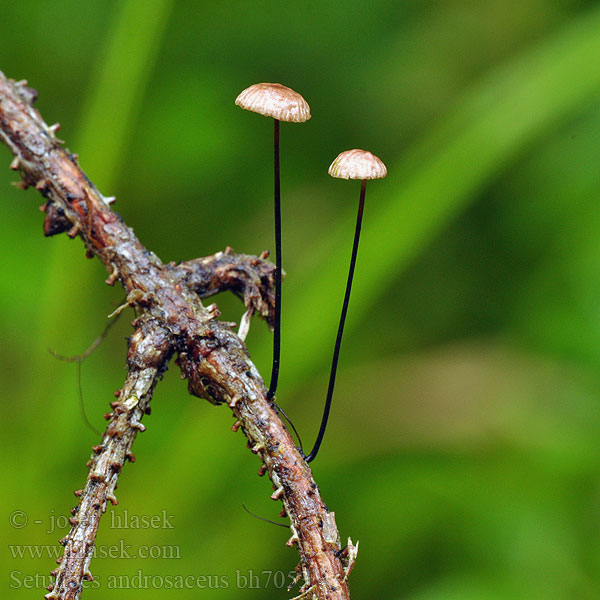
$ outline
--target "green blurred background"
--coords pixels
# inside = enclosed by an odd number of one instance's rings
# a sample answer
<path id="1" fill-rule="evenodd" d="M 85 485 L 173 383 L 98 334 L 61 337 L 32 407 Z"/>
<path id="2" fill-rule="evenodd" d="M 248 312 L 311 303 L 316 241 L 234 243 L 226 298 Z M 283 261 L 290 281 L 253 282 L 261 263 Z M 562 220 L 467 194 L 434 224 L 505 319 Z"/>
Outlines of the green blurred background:
<path id="1" fill-rule="evenodd" d="M 569 0 L 412 0 L 249 2 L 23 0 L 3 3 L 0 25 L 0 69 L 15 79 L 26 78 L 41 93 L 37 105 L 48 122 L 61 121 L 61 136 L 103 193 L 119 197 L 115 208 L 149 248 L 167 262 L 210 254 L 227 246 L 252 254 L 273 246 L 271 122 L 233 106 L 237 93 L 256 81 L 279 81 L 303 93 L 314 115 L 306 125 L 282 125 L 284 247 L 283 366 L 278 397 L 310 447 L 318 427 L 351 246 L 358 185 L 328 178 L 327 167 L 340 150 L 367 148 L 387 162 L 389 178 L 369 185 L 361 246 L 330 429 L 313 471 L 327 503 L 335 511 L 342 538 L 360 539 L 359 560 L 350 580 L 353 597 L 413 600 L 594 599 L 600 597 L 600 234 L 600 2 Z M 55 360 L 47 350 L 78 354 L 98 335 L 124 294 L 103 284 L 106 275 L 98 261 L 85 261 L 81 241 L 42 237 L 41 196 L 11 188 L 10 154 L 0 147 L 1 338 L 2 526 L 5 592 L 12 598 L 40 597 L 35 574 L 46 577 L 54 562 L 48 555 L 65 528 L 46 533 L 76 503 L 71 491 L 83 485 L 90 448 L 99 438 L 84 424 L 79 407 L 76 366 Z M 134 448 L 138 461 L 124 469 L 114 516 L 171 515 L 171 527 L 117 529 L 106 514 L 97 542 L 104 550 L 124 544 L 132 555 L 150 547 L 156 558 L 97 558 L 91 565 L 99 585 L 89 584 L 86 598 L 285 598 L 282 580 L 296 564 L 297 554 L 283 545 L 288 532 L 249 517 L 240 505 L 275 519 L 280 507 L 269 500 L 270 484 L 254 475 L 259 466 L 240 433 L 230 433 L 231 412 L 189 396 L 174 367 L 156 390 L 152 414 Z M 112 392 L 122 384 L 129 318 L 123 318 L 83 367 L 84 402 L 93 425 L 101 430 Z M 247 343 L 260 371 L 268 376 L 271 338 L 264 323 L 254 321 Z M 238 300 L 217 297 L 225 319 L 238 321 L 243 310 Z M 204 577 L 187 590 L 168 589 L 166 575 Z"/>

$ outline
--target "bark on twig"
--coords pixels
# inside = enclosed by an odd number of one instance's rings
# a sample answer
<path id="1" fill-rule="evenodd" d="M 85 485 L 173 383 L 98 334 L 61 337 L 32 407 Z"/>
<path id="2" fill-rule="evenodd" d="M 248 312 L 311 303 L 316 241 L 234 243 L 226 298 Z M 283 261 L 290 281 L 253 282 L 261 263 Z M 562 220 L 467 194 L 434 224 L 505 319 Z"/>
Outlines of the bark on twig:
<path id="1" fill-rule="evenodd" d="M 242 254 L 235 254 L 232 248 L 227 247 L 224 252 L 219 252 L 214 255 L 177 264 L 169 263 L 169 267 L 174 275 L 190 289 L 196 292 L 202 299 L 223 291 L 230 291 L 243 300 L 246 307 L 251 313 L 256 313 L 264 319 L 272 329 L 274 320 L 275 300 L 274 287 L 275 265 L 265 260 L 270 255 L 266 250 L 258 257 Z"/>
<path id="2" fill-rule="evenodd" d="M 107 500 L 114 499 L 114 484 L 140 425 L 141 417 L 148 404 L 156 381 L 173 353 L 192 394 L 216 404 L 227 403 L 238 419 L 234 428 L 242 428 L 254 453 L 259 455 L 275 489 L 272 499 L 282 500 L 292 533 L 288 545 L 296 544 L 300 555 L 299 570 L 305 580 L 300 592 L 303 598 L 340 600 L 350 598 L 346 581 L 357 551 L 351 543 L 342 551 L 334 516 L 325 506 L 311 472 L 267 396 L 265 386 L 243 343 L 227 323 L 219 322 L 216 305 L 204 307 L 200 299 L 227 288 L 241 297 L 248 308 L 272 323 L 273 289 L 273 267 L 261 257 L 238 256 L 229 251 L 178 265 L 165 265 L 141 244 L 129 227 L 110 208 L 110 199 L 104 198 L 79 168 L 75 157 L 64 150 L 54 134 L 56 128 L 47 126 L 32 105 L 36 94 L 22 83 L 13 83 L 0 72 L 0 138 L 16 157 L 10 166 L 22 174 L 22 187 L 35 186 L 46 199 L 44 231 L 48 236 L 63 232 L 83 240 L 89 257 L 97 256 L 109 271 L 108 284 L 120 281 L 127 293 L 127 305 L 133 305 L 141 312 L 129 348 L 127 381 L 116 404 L 107 430 L 90 463 L 90 472 L 57 573 L 57 580 L 47 598 L 79 599 L 84 578 L 89 577 L 89 560 L 99 521 Z"/>
<path id="3" fill-rule="evenodd" d="M 143 416 L 148 410 L 154 387 L 165 368 L 170 355 L 171 343 L 169 333 L 157 322 L 143 318 L 138 322 L 134 335 L 129 339 L 128 374 L 123 388 L 115 393 L 117 400 L 110 404 L 114 411 L 106 415 L 110 422 L 101 443 L 93 447 L 92 457 L 88 463 L 89 473 L 84 489 L 74 492 L 80 499 L 79 505 L 72 511 L 71 532 L 59 542 L 66 547 L 58 568 L 53 571 L 56 581 L 45 598 L 52 599 L 79 597 L 83 580 L 93 580 L 90 568 L 99 521 L 106 509 L 107 501 L 117 505 L 115 490 L 119 475 L 126 460 L 133 462 L 135 458 L 131 451 L 137 433 L 145 429 L 141 422 Z"/>

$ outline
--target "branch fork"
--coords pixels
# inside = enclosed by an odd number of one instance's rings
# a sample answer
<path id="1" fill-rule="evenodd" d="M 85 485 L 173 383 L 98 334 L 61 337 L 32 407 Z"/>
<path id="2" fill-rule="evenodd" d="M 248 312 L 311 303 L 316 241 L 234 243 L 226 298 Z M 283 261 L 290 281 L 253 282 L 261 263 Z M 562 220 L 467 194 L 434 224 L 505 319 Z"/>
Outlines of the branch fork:
<path id="1" fill-rule="evenodd" d="M 110 201 L 101 194 L 79 168 L 76 156 L 63 149 L 55 135 L 58 126 L 47 126 L 33 104 L 38 94 L 23 82 L 13 82 L 0 72 L 0 137 L 15 157 L 10 166 L 22 176 L 21 188 L 34 187 L 44 196 L 44 235 L 64 233 L 82 239 L 88 257 L 98 257 L 107 268 L 109 286 L 120 281 L 127 294 L 127 302 L 114 313 L 134 304 L 140 315 L 133 323 L 135 330 L 129 341 L 127 359 L 128 372 L 122 389 L 116 392 L 101 443 L 93 446 L 85 488 L 74 493 L 80 500 L 72 515 L 70 533 L 60 541 L 66 548 L 57 568 L 52 572 L 56 579 L 45 598 L 79 600 L 85 580 L 91 580 L 90 564 L 100 520 L 109 502 L 116 505 L 115 487 L 125 462 L 135 460 L 131 451 L 135 437 L 146 429 L 141 420 L 150 410 L 150 402 L 156 385 L 174 355 L 191 394 L 230 407 L 236 420 L 232 430 L 241 429 L 262 463 L 259 474 L 268 474 L 274 486 L 273 500 L 281 501 L 290 521 L 291 536 L 287 545 L 296 545 L 300 556 L 298 571 L 305 580 L 298 597 L 337 600 L 349 599 L 347 577 L 354 563 L 357 547 L 350 542 L 342 551 L 334 515 L 324 504 L 309 466 L 299 452 L 267 394 L 267 390 L 243 342 L 250 315 L 256 314 L 273 327 L 275 299 L 274 288 L 275 268 L 264 253 L 258 257 L 235 253 L 229 248 L 211 256 L 176 264 L 164 264 L 140 243 L 134 233 L 110 207 Z M 231 291 L 244 302 L 247 317 L 239 337 L 230 324 L 219 321 L 217 305 L 204 306 L 201 300 L 223 291 Z"/>

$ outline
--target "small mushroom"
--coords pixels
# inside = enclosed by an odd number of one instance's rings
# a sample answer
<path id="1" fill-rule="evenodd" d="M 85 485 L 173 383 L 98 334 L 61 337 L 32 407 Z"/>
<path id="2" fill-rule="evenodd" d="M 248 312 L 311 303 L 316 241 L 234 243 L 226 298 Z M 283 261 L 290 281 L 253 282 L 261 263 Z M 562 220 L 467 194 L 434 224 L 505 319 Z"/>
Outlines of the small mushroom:
<path id="1" fill-rule="evenodd" d="M 337 367 L 353 279 L 359 243 L 366 191 L 367 180 L 382 178 L 387 175 L 387 169 L 381 160 L 370 152 L 358 149 L 354 149 L 340 153 L 330 166 L 328 172 L 332 177 L 344 179 L 361 179 L 361 188 L 354 240 L 346 288 L 333 355 L 327 394 L 320 428 L 314 446 L 306 458 L 306 462 L 311 462 L 316 457 L 323 439 L 327 425 L 333 396 Z"/>
<path id="2" fill-rule="evenodd" d="M 300 94 L 289 88 L 278 83 L 259 83 L 251 86 L 240 93 L 236 99 L 235 104 L 246 110 L 252 111 L 274 119 L 274 196 L 276 253 L 275 290 L 274 340 L 272 373 L 267 398 L 273 398 L 277 389 L 280 357 L 281 323 L 281 278 L 282 273 L 281 240 L 280 174 L 279 145 L 279 121 L 302 123 L 311 118 L 309 105 Z"/>

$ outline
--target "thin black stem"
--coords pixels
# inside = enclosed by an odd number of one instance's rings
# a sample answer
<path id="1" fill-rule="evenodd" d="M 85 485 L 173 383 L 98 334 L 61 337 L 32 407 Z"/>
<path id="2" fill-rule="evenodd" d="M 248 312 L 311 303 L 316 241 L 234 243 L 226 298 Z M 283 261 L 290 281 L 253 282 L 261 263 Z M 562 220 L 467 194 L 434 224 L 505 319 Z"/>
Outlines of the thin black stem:
<path id="1" fill-rule="evenodd" d="M 82 362 L 80 359 L 77 363 L 77 371 L 78 389 L 81 415 L 84 422 L 89 429 L 94 432 L 97 436 L 101 437 L 102 433 L 92 424 L 87 415 L 83 396 L 82 373 Z"/>
<path id="2" fill-rule="evenodd" d="M 242 507 L 243 507 L 245 511 L 253 517 L 257 519 L 271 524 L 289 529 L 289 525 L 283 523 L 279 523 L 263 517 L 261 517 L 248 509 L 245 504 L 242 503 Z"/>
<path id="3" fill-rule="evenodd" d="M 267 399 L 273 399 L 277 388 L 280 360 L 281 307 L 281 266 L 282 262 L 281 239 L 280 173 L 279 144 L 279 121 L 274 118 L 274 203 L 275 225 L 276 259 L 275 282 L 275 304 L 274 327 L 273 362 L 269 389 L 267 395 Z"/>
<path id="4" fill-rule="evenodd" d="M 91 355 L 107 336 L 110 330 L 119 319 L 121 312 L 114 319 L 110 320 L 103 331 L 82 354 L 71 356 L 60 355 L 53 350 L 49 348 L 49 351 L 56 359 L 67 362 L 77 362 L 77 375 L 79 399 L 82 418 L 88 428 L 92 430 L 96 435 L 101 436 L 101 432 L 97 430 L 88 418 L 85 406 L 83 394 L 82 375 L 82 362 Z"/>
<path id="5" fill-rule="evenodd" d="M 282 408 L 278 406 L 276 402 L 273 401 L 272 403 L 276 411 L 285 418 L 285 419 L 291 427 L 297 438 L 298 442 L 298 447 L 302 453 L 303 444 L 300 435 L 291 419 L 288 416 Z"/>
<path id="6" fill-rule="evenodd" d="M 320 428 L 314 445 L 310 453 L 306 458 L 307 463 L 313 461 L 316 457 L 324 437 L 330 412 L 335 384 L 336 374 L 344 327 L 347 313 L 355 267 L 358 249 L 363 214 L 366 189 L 366 180 L 362 180 L 359 205 L 353 246 L 348 277 L 346 288 L 334 350 L 331 368 L 327 395 Z"/>

